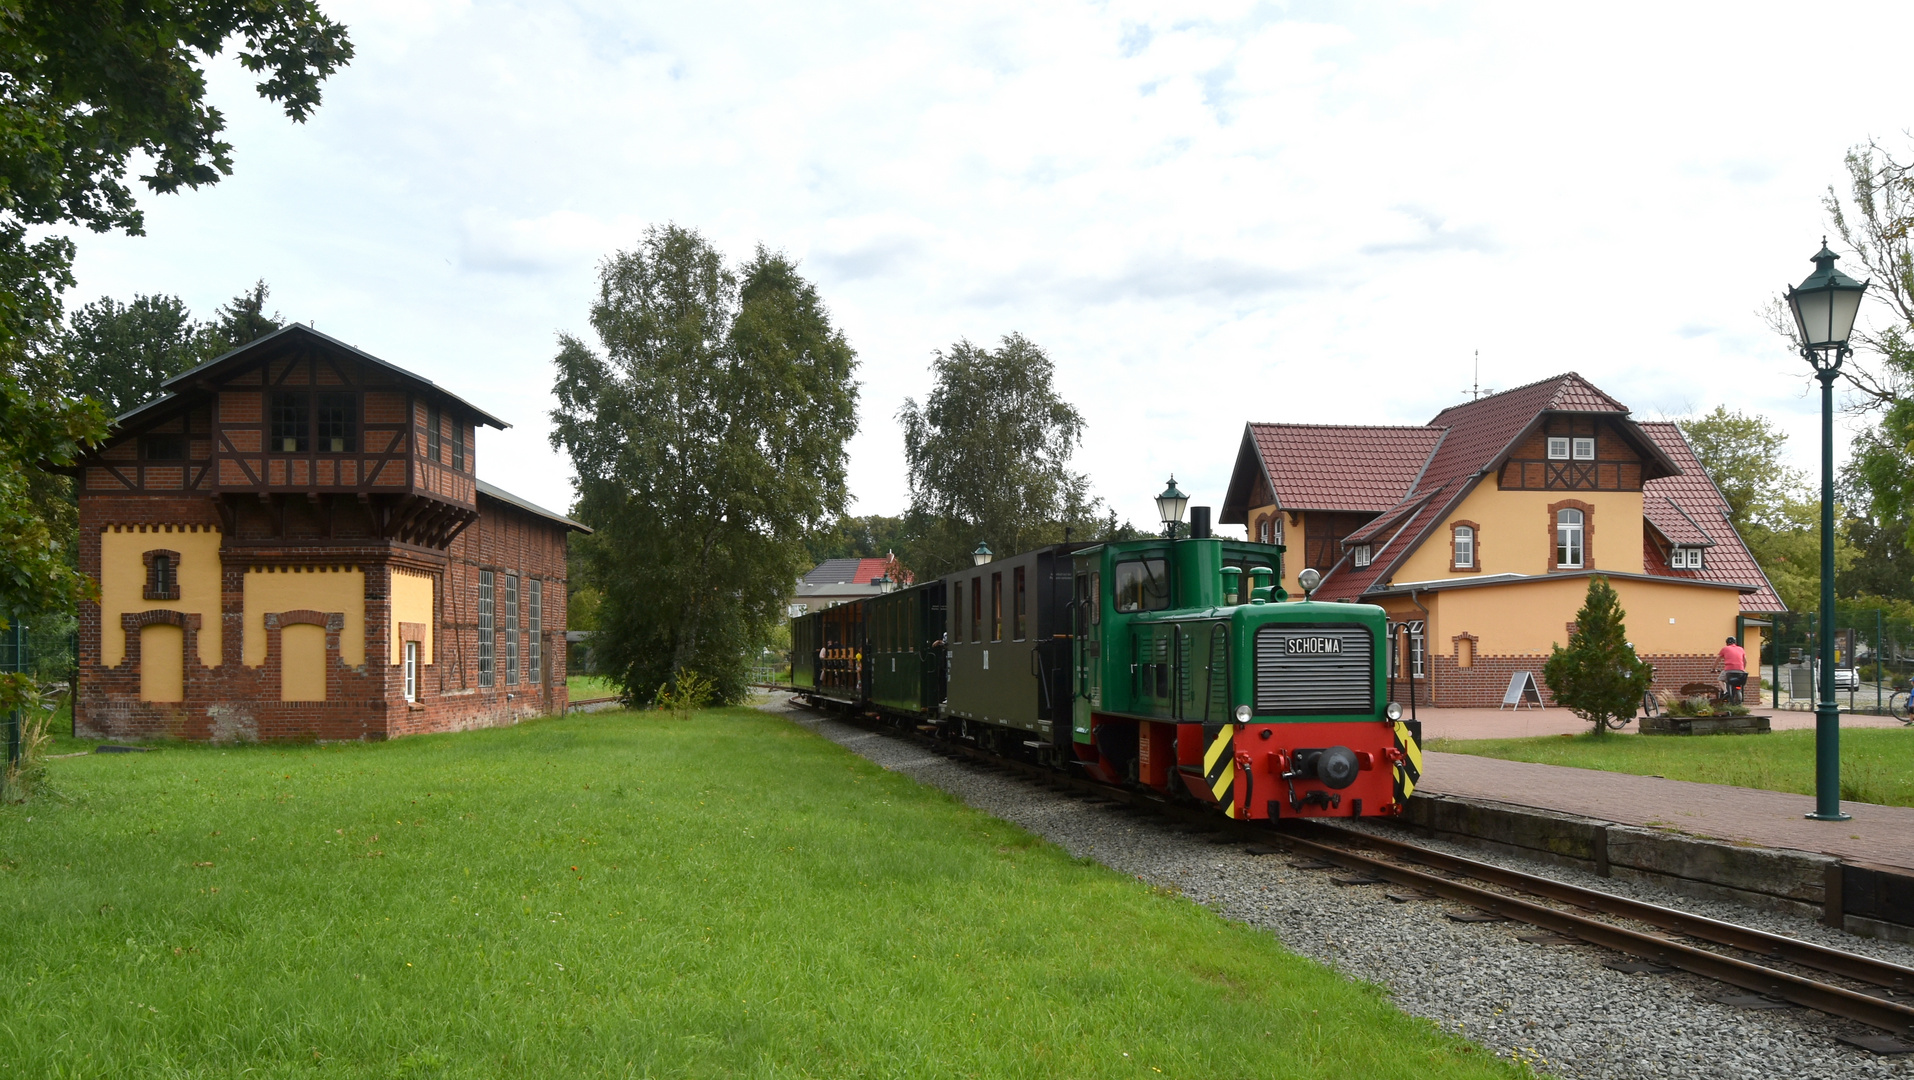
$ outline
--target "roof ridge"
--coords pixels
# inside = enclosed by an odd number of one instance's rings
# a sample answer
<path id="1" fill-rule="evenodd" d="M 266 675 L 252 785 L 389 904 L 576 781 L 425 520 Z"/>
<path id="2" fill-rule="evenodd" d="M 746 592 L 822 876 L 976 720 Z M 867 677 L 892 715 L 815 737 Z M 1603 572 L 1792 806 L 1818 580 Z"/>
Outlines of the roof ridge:
<path id="1" fill-rule="evenodd" d="M 1274 427 L 1291 428 L 1383 430 L 1410 430 L 1414 431 L 1443 430 L 1443 426 L 1431 424 L 1365 424 L 1357 423 L 1335 424 L 1315 424 L 1274 421 L 1265 422 L 1249 421 L 1248 425 L 1252 428 L 1270 428 Z"/>
<path id="2" fill-rule="evenodd" d="M 1486 394 L 1469 402 L 1461 402 L 1447 407 L 1436 414 L 1438 418 L 1451 411 L 1464 408 L 1526 390 L 1551 382 L 1563 380 L 1572 376 L 1579 379 L 1579 375 L 1570 371 L 1490 394 Z"/>

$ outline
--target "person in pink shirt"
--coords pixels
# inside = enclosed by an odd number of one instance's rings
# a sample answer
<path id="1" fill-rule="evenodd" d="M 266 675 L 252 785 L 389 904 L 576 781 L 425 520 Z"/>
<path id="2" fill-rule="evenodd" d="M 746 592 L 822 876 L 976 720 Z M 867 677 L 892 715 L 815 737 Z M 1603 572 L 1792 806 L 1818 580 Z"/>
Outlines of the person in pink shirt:
<path id="1" fill-rule="evenodd" d="M 1745 650 L 1739 645 L 1734 637 L 1728 637 L 1725 645 L 1719 652 L 1719 666 L 1724 675 L 1730 701 L 1738 705 L 1742 702 L 1744 688 L 1747 679 Z"/>

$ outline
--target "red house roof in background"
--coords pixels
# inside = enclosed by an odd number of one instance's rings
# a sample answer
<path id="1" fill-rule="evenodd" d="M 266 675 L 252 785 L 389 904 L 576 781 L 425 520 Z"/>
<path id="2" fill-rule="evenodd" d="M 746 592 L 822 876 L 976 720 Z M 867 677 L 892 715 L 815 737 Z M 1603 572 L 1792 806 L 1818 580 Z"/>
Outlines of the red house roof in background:
<path id="1" fill-rule="evenodd" d="M 827 559 L 801 578 L 802 583 L 808 585 L 856 584 L 861 585 L 872 585 L 878 578 L 889 576 L 900 584 L 911 584 L 911 574 L 892 558 L 847 558 Z"/>
<path id="2" fill-rule="evenodd" d="M 1677 425 L 1670 422 L 1644 422 L 1639 425 L 1683 469 L 1681 474 L 1648 481 L 1644 486 L 1644 513 L 1651 525 L 1676 544 L 1699 543 L 1676 534 L 1692 530 L 1713 542 L 1704 550 L 1702 570 L 1669 569 L 1656 550 L 1648 572 L 1664 576 L 1758 585 L 1758 592 L 1742 595 L 1741 606 L 1744 612 L 1780 612 L 1788 610 L 1728 518 L 1728 503 L 1700 463 Z"/>
<path id="3" fill-rule="evenodd" d="M 1673 423 L 1639 424 L 1629 419 L 1627 407 L 1575 373 L 1571 372 L 1444 409 L 1424 427 L 1249 423 L 1219 522 L 1245 523 L 1257 469 L 1284 509 L 1369 512 L 1380 515 L 1346 540 L 1371 545 L 1371 565 L 1356 569 L 1347 555 L 1326 573 L 1318 597 L 1349 600 L 1388 586 L 1395 570 L 1483 479 L 1498 470 L 1518 443 L 1549 413 L 1610 414 L 1645 457 L 1644 518 L 1672 542 L 1707 546 L 1704 571 L 1672 570 L 1658 553 L 1644 559 L 1646 573 L 1758 587 L 1741 600 L 1745 611 L 1784 611 L 1777 595 L 1726 518 L 1726 504 Z"/>

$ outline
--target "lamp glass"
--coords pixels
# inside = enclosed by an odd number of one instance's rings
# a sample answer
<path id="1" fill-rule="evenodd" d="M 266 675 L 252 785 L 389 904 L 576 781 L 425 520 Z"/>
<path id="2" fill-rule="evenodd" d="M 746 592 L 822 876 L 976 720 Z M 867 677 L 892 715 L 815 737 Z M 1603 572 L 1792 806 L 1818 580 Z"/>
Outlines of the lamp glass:
<path id="1" fill-rule="evenodd" d="M 986 543 L 981 542 L 973 552 L 972 556 L 974 565 L 981 566 L 991 561 L 994 553 L 988 547 Z"/>
<path id="2" fill-rule="evenodd" d="M 1799 286 L 1788 291 L 1787 298 L 1804 348 L 1820 350 L 1843 346 L 1849 340 L 1867 284 L 1856 281 L 1834 267 L 1839 257 L 1825 246 L 1812 258 L 1817 268 Z"/>
<path id="3" fill-rule="evenodd" d="M 1187 495 L 1178 489 L 1172 475 L 1164 492 L 1155 499 L 1159 512 L 1159 518 L 1166 527 L 1171 527 L 1182 521 L 1189 499 Z"/>

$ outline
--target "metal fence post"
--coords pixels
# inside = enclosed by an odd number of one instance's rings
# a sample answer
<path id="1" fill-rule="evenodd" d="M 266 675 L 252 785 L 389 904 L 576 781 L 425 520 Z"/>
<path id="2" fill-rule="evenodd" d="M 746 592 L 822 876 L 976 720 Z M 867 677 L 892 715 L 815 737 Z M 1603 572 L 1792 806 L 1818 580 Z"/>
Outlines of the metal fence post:
<path id="1" fill-rule="evenodd" d="M 0 668 L 9 673 L 23 672 L 26 668 L 26 649 L 25 626 L 16 618 L 9 628 L 5 662 Z M 17 767 L 21 754 L 21 731 L 22 717 L 18 708 L 8 710 L 7 721 L 8 766 L 10 770 Z"/>

